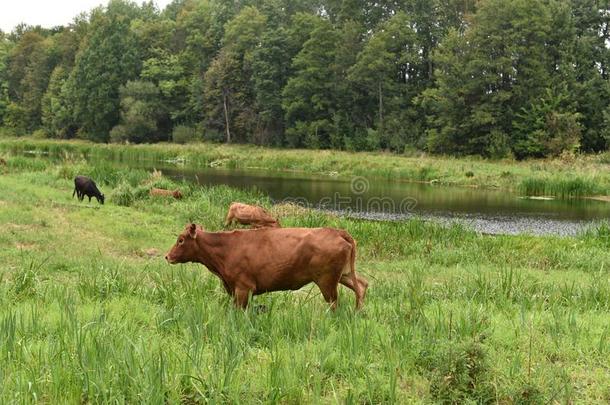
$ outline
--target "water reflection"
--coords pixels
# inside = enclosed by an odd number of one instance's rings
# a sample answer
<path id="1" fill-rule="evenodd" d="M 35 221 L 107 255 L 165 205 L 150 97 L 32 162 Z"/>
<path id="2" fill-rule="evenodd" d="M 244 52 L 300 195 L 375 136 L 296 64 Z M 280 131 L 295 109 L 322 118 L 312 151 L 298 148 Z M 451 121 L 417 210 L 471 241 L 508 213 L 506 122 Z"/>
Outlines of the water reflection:
<path id="1" fill-rule="evenodd" d="M 162 167 L 163 172 L 170 176 L 209 185 L 223 184 L 238 188 L 246 189 L 255 188 L 270 196 L 276 202 L 291 200 L 306 201 L 310 206 L 342 211 L 379 213 L 391 216 L 405 214 L 439 215 L 533 217 L 560 220 L 597 220 L 610 218 L 610 204 L 592 200 L 535 200 L 519 198 L 517 194 L 504 191 L 478 189 L 463 187 L 434 186 L 427 184 L 382 181 L 374 179 L 368 180 L 366 187 L 357 189 L 352 181 L 316 176 L 308 177 L 301 174 L 279 174 L 255 170 L 190 169 L 186 168 Z"/>

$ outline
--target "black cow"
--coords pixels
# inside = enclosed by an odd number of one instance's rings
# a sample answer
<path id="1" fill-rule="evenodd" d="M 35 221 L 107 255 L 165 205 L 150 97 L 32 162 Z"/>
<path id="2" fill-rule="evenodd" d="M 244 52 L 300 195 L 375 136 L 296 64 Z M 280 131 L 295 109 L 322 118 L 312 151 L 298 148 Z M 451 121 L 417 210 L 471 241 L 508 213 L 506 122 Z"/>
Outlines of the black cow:
<path id="1" fill-rule="evenodd" d="M 100 204 L 104 204 L 105 197 L 99 190 L 96 185 L 94 181 L 87 177 L 83 176 L 77 176 L 74 180 L 75 188 L 72 197 L 76 194 L 80 202 L 83 200 L 85 195 L 88 196 L 90 202 L 92 197 L 96 198 Z"/>

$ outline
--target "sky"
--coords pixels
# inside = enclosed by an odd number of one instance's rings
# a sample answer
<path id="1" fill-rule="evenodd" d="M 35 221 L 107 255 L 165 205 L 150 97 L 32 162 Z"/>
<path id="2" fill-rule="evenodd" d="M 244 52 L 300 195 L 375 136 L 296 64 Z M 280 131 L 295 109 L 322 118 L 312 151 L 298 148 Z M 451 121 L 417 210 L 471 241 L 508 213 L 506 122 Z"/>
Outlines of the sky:
<path id="1" fill-rule="evenodd" d="M 74 17 L 83 12 L 89 11 L 94 8 L 100 5 L 106 5 L 109 0 L 0 0 L 0 29 L 5 32 L 9 32 L 19 23 L 24 22 L 29 25 L 39 25 L 48 28 L 59 25 L 65 25 L 72 21 Z M 172 0 L 155 0 L 155 2 L 161 10 Z M 137 3 L 141 3 L 141 0 L 136 0 Z"/>

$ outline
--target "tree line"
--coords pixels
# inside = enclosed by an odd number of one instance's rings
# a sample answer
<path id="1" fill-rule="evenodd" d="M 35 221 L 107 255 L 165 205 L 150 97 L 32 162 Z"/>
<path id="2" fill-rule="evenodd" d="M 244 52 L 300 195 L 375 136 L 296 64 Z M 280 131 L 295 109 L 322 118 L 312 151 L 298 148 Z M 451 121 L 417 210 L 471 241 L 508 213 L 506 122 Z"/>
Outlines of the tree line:
<path id="1" fill-rule="evenodd" d="M 9 33 L 0 33 L 0 126 L 6 132 L 58 138 L 82 138 L 100 142 L 144 142 L 205 140 L 291 147 L 403 151 L 411 149 L 436 153 L 519 158 L 553 156 L 566 152 L 595 152 L 610 149 L 610 0 L 175 0 L 161 11 L 151 2 L 138 4 L 123 0 L 111 0 L 108 5 L 74 18 L 71 24 L 49 29 L 21 24 Z"/>

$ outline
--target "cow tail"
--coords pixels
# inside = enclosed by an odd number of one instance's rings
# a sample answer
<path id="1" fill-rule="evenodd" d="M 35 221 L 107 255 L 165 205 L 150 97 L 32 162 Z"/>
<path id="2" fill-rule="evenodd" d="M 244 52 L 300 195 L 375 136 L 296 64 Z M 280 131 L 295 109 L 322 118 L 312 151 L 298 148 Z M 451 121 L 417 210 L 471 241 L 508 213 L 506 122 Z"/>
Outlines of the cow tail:
<path id="1" fill-rule="evenodd" d="M 350 267 L 350 271 L 349 274 L 350 274 L 355 278 L 356 273 L 355 272 L 356 247 L 356 241 L 347 232 L 343 231 L 342 234 L 343 239 L 348 242 L 351 246 L 350 259 L 350 264 L 349 262 Z"/>
<path id="2" fill-rule="evenodd" d="M 72 196 L 73 199 L 77 191 L 76 186 L 75 186 Z"/>
<path id="3" fill-rule="evenodd" d="M 350 268 L 353 279 L 354 277 L 354 282 L 357 284 L 355 267 L 356 253 L 356 242 L 350 235 L 350 242 L 352 246 L 351 254 L 350 259 Z"/>
<path id="4" fill-rule="evenodd" d="M 356 295 L 356 309 L 362 308 L 362 304 L 365 297 L 368 286 L 368 282 L 364 278 L 360 277 L 356 274 L 355 266 L 356 254 L 356 241 L 345 231 L 344 239 L 351 245 L 350 262 L 350 266 L 349 273 L 345 274 L 345 276 L 350 277 L 354 287 L 354 291 Z"/>
<path id="5" fill-rule="evenodd" d="M 350 274 L 353 283 L 355 287 L 358 292 L 356 292 L 357 300 L 357 308 L 359 308 L 361 304 L 358 304 L 358 296 L 361 295 L 362 299 L 365 293 L 366 288 L 363 290 L 355 269 L 356 253 L 357 248 L 356 241 L 349 235 L 349 241 L 352 246 L 350 258 Z"/>

